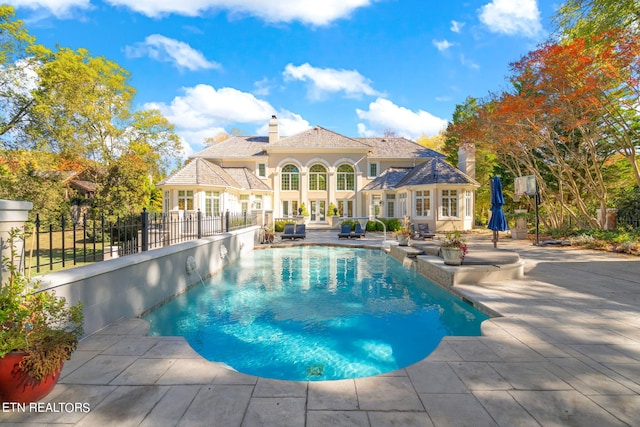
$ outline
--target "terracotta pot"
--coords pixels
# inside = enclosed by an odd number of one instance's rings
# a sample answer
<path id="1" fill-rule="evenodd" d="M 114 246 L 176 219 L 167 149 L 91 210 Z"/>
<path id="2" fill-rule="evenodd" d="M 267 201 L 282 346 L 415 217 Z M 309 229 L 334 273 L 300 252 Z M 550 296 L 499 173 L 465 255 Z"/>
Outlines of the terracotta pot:
<path id="1" fill-rule="evenodd" d="M 460 248 L 452 247 L 441 247 L 441 251 L 443 259 L 445 264 L 450 265 L 461 265 L 462 259 L 462 251 Z"/>
<path id="2" fill-rule="evenodd" d="M 22 352 L 11 352 L 0 359 L 0 402 L 13 402 L 26 403 L 38 401 L 52 391 L 58 380 L 63 366 L 55 373 L 46 377 L 40 381 L 33 379 L 30 375 L 19 368 L 19 364 L 26 354 Z"/>

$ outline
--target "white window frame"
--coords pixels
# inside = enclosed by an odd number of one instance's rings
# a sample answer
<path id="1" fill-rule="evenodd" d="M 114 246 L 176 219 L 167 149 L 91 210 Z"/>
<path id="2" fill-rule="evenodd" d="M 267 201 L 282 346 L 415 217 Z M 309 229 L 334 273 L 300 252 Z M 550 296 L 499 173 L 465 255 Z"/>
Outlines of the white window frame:
<path id="1" fill-rule="evenodd" d="M 441 192 L 441 198 L 440 209 L 442 218 L 459 218 L 459 206 L 458 204 L 459 198 L 457 189 L 442 189 Z M 455 212 L 452 211 L 455 210 Z"/>
<path id="2" fill-rule="evenodd" d="M 281 191 L 299 191 L 300 187 L 300 177 L 301 179 L 300 169 L 295 165 L 290 163 L 284 166 L 280 174 L 280 183 Z M 289 187 L 285 188 L 285 176 L 289 177 L 288 178 L 288 186 Z M 284 170 L 289 167 L 295 168 L 295 171 L 286 171 Z M 294 180 L 296 185 L 294 187 Z"/>
<path id="3" fill-rule="evenodd" d="M 375 178 L 378 176 L 379 176 L 380 171 L 380 167 L 379 162 L 369 162 L 368 167 L 368 178 Z M 372 168 L 375 167 L 375 173 L 372 173 Z"/>
<path id="4" fill-rule="evenodd" d="M 425 189 L 427 190 L 416 190 L 414 194 L 414 208 L 415 216 L 421 218 L 432 218 L 432 209 L 431 190 Z M 422 209 L 422 214 L 418 214 L 418 206 L 420 205 Z M 425 210 L 425 203 L 426 202 L 427 207 Z"/>
<path id="5" fill-rule="evenodd" d="M 352 164 L 344 163 L 339 166 L 336 170 L 337 179 L 336 186 L 336 191 L 355 191 L 356 182 L 356 173 L 355 168 Z M 344 167 L 347 167 L 351 170 L 347 171 L 341 171 L 339 170 Z"/>
<path id="6" fill-rule="evenodd" d="M 254 195 L 253 205 L 255 210 L 262 210 L 263 208 L 263 195 Z"/>
<path id="7" fill-rule="evenodd" d="M 315 164 L 309 168 L 308 177 L 308 185 L 309 191 L 327 191 L 327 182 L 328 172 L 325 166 L 321 164 Z M 322 171 L 317 171 L 313 169 L 322 168 Z"/>
<path id="8" fill-rule="evenodd" d="M 466 219 L 470 219 L 473 218 L 473 195 L 472 191 L 468 190 L 465 190 L 464 195 L 464 199 L 465 207 L 464 205 L 465 217 Z"/>
<path id="9" fill-rule="evenodd" d="M 204 213 L 206 217 L 215 217 L 220 216 L 220 191 L 205 191 L 204 198 Z"/>
<path id="10" fill-rule="evenodd" d="M 256 169 L 256 175 L 260 178 L 267 178 L 267 164 L 265 163 L 258 163 Z M 262 172 L 261 169 L 261 168 L 263 168 Z"/>
<path id="11" fill-rule="evenodd" d="M 164 192 L 164 196 L 163 200 L 164 204 L 164 212 L 167 213 L 170 211 L 170 204 L 171 200 L 170 199 L 170 192 L 169 190 L 165 190 Z"/>
<path id="12" fill-rule="evenodd" d="M 193 190 L 178 190 L 178 209 L 184 211 L 194 211 L 194 194 Z"/>

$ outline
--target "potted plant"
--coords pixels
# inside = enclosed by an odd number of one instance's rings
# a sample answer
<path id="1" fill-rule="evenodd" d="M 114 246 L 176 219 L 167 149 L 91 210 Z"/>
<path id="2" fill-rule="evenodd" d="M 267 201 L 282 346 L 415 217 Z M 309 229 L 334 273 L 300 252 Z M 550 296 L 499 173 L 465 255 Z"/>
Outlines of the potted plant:
<path id="1" fill-rule="evenodd" d="M 2 264 L 9 273 L 8 280 L 0 285 L 0 401 L 19 402 L 23 403 L 37 401 L 49 393 L 55 385 L 60 375 L 64 361 L 69 359 L 83 333 L 83 316 L 81 303 L 68 307 L 65 299 L 50 292 L 37 290 L 37 283 L 26 277 L 15 265 L 16 252 L 13 242 L 24 235 L 19 229 L 14 229 L 9 232 L 9 257 L 4 257 Z"/>
<path id="2" fill-rule="evenodd" d="M 468 247 L 465 239 L 461 237 L 460 231 L 456 230 L 454 231 L 445 233 L 445 237 L 441 244 L 440 250 L 445 264 L 450 265 L 461 265 L 462 262 L 468 251 Z"/>
<path id="3" fill-rule="evenodd" d="M 409 221 L 409 217 L 405 216 L 402 224 L 399 230 L 396 231 L 396 238 L 398 241 L 399 246 L 408 246 L 410 242 L 410 238 L 413 233 Z"/>

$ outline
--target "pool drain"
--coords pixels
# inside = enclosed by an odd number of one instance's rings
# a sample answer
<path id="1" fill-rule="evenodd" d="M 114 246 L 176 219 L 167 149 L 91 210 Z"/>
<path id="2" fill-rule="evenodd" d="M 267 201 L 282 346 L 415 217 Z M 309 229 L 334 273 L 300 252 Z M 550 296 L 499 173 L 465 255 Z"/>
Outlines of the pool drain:
<path id="1" fill-rule="evenodd" d="M 324 365 L 320 364 L 316 365 L 312 365 L 307 367 L 307 376 L 311 377 L 312 376 L 322 376 L 323 374 L 324 369 Z"/>

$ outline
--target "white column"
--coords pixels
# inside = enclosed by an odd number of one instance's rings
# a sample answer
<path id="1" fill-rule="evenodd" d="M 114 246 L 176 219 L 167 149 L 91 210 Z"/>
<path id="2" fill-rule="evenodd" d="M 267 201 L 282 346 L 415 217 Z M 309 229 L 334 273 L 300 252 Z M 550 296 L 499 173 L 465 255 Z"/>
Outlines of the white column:
<path id="1" fill-rule="evenodd" d="M 9 232 L 15 228 L 24 229 L 24 224 L 27 220 L 29 211 L 34 207 L 31 202 L 22 201 L 0 200 L 0 259 L 10 256 L 8 245 Z M 22 241 L 14 242 L 16 251 L 19 257 L 15 262 L 19 266 L 22 259 L 23 250 Z M 8 272 L 3 265 L 0 269 L 0 283 L 2 283 Z"/>

